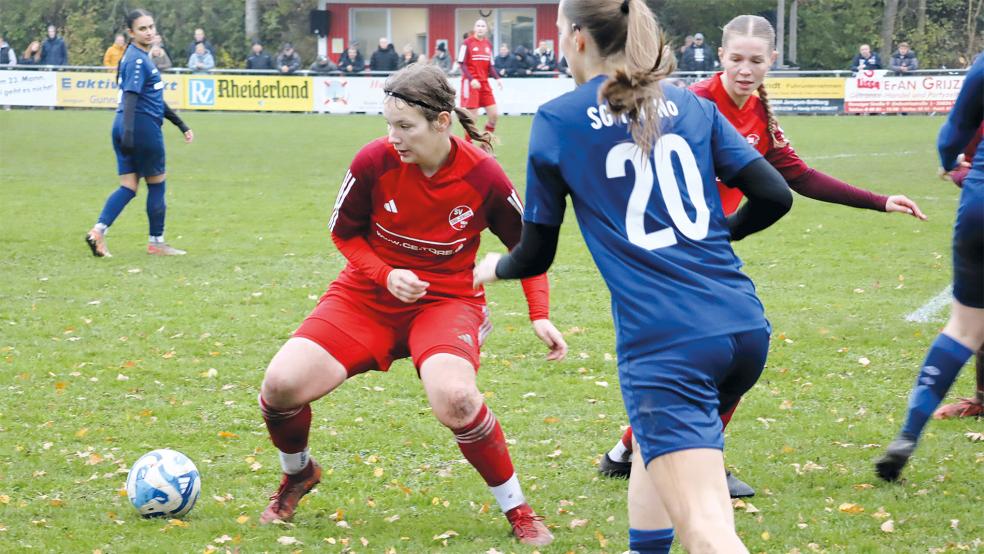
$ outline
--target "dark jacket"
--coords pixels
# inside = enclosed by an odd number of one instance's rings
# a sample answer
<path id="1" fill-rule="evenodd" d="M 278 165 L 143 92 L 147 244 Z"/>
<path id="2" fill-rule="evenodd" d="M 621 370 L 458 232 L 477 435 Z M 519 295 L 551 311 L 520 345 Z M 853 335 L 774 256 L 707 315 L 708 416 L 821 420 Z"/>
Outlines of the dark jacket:
<path id="1" fill-rule="evenodd" d="M 445 74 L 449 73 L 451 69 L 451 59 L 447 52 L 439 50 L 437 54 L 431 58 L 430 63 L 438 67 L 443 70 Z"/>
<path id="2" fill-rule="evenodd" d="M 296 51 L 288 55 L 282 52 L 277 56 L 276 67 L 277 71 L 283 71 L 282 67 L 287 66 L 285 73 L 293 73 L 299 69 L 301 62 L 300 58 Z"/>
<path id="3" fill-rule="evenodd" d="M 524 46 L 518 46 L 514 51 L 512 56 L 511 77 L 521 77 L 531 74 L 536 65 L 536 60 Z"/>
<path id="4" fill-rule="evenodd" d="M 419 55 L 414 52 L 409 60 L 408 60 L 402 55 L 399 56 L 398 68 L 401 69 L 409 65 L 418 61 Z"/>
<path id="5" fill-rule="evenodd" d="M 902 68 L 905 67 L 909 71 L 918 69 L 918 60 L 914 51 L 910 50 L 904 55 L 901 54 L 897 51 L 892 55 L 890 68 L 899 73 L 903 73 Z"/>
<path id="6" fill-rule="evenodd" d="M 398 69 L 399 65 L 399 56 L 396 52 L 392 44 L 389 44 L 386 49 L 382 49 L 378 48 L 372 55 L 370 59 L 369 66 L 372 71 L 394 71 Z"/>
<path id="7" fill-rule="evenodd" d="M 703 71 L 708 72 L 714 70 L 714 66 L 715 58 L 713 49 L 705 43 L 700 46 L 693 44 L 687 49 L 680 64 L 680 71 Z"/>
<path id="8" fill-rule="evenodd" d="M 314 74 L 322 75 L 337 72 L 338 68 L 335 64 L 331 59 L 326 59 L 326 63 L 322 65 L 316 61 L 309 66 L 309 71 Z"/>
<path id="9" fill-rule="evenodd" d="M 364 71 L 365 67 L 365 62 L 361 53 L 357 51 L 355 59 L 350 59 L 347 49 L 341 56 L 338 65 L 339 69 L 348 73 L 358 73 Z M 352 69 L 350 72 L 347 68 L 352 65 Z"/>
<path id="10" fill-rule="evenodd" d="M 195 52 L 198 41 L 192 40 L 186 49 L 185 57 L 190 58 Z M 205 50 L 215 56 L 215 52 L 214 48 L 208 40 L 207 38 L 201 42 L 205 45 Z"/>
<path id="11" fill-rule="evenodd" d="M 11 64 L 11 60 L 15 64 L 17 63 L 18 59 L 16 52 L 4 41 L 0 46 L 0 65 L 7 65 Z"/>
<path id="12" fill-rule="evenodd" d="M 54 38 L 48 38 L 43 42 L 41 52 L 40 65 L 68 65 L 68 60 L 67 49 L 64 41 L 61 37 L 57 36 Z"/>
<path id="13" fill-rule="evenodd" d="M 860 69 L 863 70 L 875 70 L 882 69 L 881 61 L 880 58 L 876 52 L 872 52 L 868 58 L 862 58 L 860 53 L 855 55 L 852 61 L 852 64 L 850 68 L 853 71 L 858 71 L 859 67 L 863 65 Z"/>
<path id="14" fill-rule="evenodd" d="M 513 65 L 513 56 L 511 53 L 504 56 L 498 55 L 494 58 L 493 63 L 496 70 L 502 77 L 511 76 Z"/>
<path id="15" fill-rule="evenodd" d="M 253 54 L 248 57 L 246 63 L 247 69 L 256 70 L 266 70 L 275 69 L 273 61 L 271 57 L 264 51 L 262 51 L 258 54 Z"/>
<path id="16" fill-rule="evenodd" d="M 536 66 L 533 68 L 537 71 L 552 71 L 556 70 L 556 60 L 553 51 L 543 51 L 535 50 L 532 55 L 536 61 Z"/>

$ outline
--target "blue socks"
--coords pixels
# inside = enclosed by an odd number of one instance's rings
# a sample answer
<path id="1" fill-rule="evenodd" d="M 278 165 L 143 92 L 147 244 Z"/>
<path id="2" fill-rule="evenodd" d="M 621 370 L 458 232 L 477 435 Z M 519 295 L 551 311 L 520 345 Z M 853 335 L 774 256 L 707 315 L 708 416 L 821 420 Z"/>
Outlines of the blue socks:
<path id="1" fill-rule="evenodd" d="M 163 238 L 166 209 L 165 195 L 166 187 L 166 181 L 155 184 L 147 184 L 148 193 L 146 203 L 146 207 L 149 224 L 149 234 L 152 240 L 158 237 L 162 242 Z"/>
<path id="2" fill-rule="evenodd" d="M 919 437 L 928 420 L 943 399 L 965 363 L 974 352 L 948 336 L 941 333 L 936 339 L 928 352 L 910 396 L 905 423 L 899 436 L 916 441 Z"/>
<path id="3" fill-rule="evenodd" d="M 674 537 L 674 532 L 672 528 L 652 530 L 642 530 L 629 528 L 629 540 L 630 552 L 633 554 L 668 554 Z"/>
<path id="4" fill-rule="evenodd" d="M 106 227 L 112 225 L 115 220 L 130 201 L 135 197 L 136 193 L 125 187 L 121 186 L 109 196 L 99 217 L 98 223 Z"/>

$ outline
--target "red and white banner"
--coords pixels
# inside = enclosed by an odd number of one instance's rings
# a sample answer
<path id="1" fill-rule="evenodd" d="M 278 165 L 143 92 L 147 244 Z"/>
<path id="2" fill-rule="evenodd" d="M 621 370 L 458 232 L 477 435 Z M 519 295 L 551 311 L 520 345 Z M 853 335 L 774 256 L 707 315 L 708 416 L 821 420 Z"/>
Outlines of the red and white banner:
<path id="1" fill-rule="evenodd" d="M 891 71 L 879 70 L 859 72 L 856 77 L 847 79 L 845 85 L 844 112 L 849 113 L 888 113 L 911 112 L 947 112 L 952 108 L 964 80 L 964 75 L 922 76 L 896 76 Z"/>

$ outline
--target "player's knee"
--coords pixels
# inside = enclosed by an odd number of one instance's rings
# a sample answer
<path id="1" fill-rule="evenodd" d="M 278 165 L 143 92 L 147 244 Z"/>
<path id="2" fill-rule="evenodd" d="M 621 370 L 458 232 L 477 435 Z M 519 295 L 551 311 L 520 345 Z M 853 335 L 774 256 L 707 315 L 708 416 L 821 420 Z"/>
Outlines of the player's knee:
<path id="1" fill-rule="evenodd" d="M 452 384 L 443 387 L 436 406 L 433 406 L 435 414 L 444 425 L 455 428 L 468 424 L 481 407 L 482 398 L 479 392 L 473 387 L 462 384 Z"/>
<path id="2" fill-rule="evenodd" d="M 261 388 L 261 396 L 267 404 L 278 409 L 287 409 L 295 407 L 299 381 L 291 376 L 291 372 L 286 368 L 272 362 L 265 375 Z"/>

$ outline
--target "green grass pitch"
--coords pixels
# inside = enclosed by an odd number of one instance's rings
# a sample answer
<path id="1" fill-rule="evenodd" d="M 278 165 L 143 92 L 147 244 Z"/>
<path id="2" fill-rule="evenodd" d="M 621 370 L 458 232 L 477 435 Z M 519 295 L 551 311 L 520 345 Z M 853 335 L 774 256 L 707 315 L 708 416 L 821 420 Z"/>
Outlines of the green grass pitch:
<path id="1" fill-rule="evenodd" d="M 450 433 L 432 417 L 411 365 L 401 361 L 388 372 L 360 376 L 314 406 L 311 452 L 325 466 L 325 478 L 288 526 L 259 527 L 256 519 L 279 480 L 279 466 L 255 403 L 265 365 L 344 264 L 325 231 L 335 195 L 352 157 L 361 145 L 386 131 L 381 116 L 342 116 L 186 113 L 198 139 L 188 146 L 168 124 L 168 239 L 190 255 L 166 260 L 147 256 L 143 188 L 108 235 L 113 259 L 94 259 L 82 240 L 117 181 L 109 137 L 112 113 L 100 111 L 0 111 L 0 551 L 51 552 L 292 552 L 530 552 L 512 539 L 487 487 L 461 457 Z M 898 429 L 915 372 L 943 320 L 909 324 L 903 317 L 940 292 L 950 281 L 950 234 L 959 190 L 935 178 L 937 117 L 785 117 L 784 127 L 803 157 L 816 168 L 879 192 L 908 194 L 928 213 L 928 221 L 796 199 L 792 212 L 775 227 L 735 245 L 765 304 L 774 329 L 769 365 L 728 428 L 727 463 L 760 493 L 735 514 L 738 530 L 752 552 L 936 552 L 982 548 L 984 521 L 981 512 L 984 445 L 967 434 L 984 430 L 980 421 L 932 422 L 901 486 L 882 485 L 873 477 L 872 461 Z M 595 461 L 617 438 L 626 422 L 617 383 L 608 295 L 569 213 L 552 277 L 552 317 L 572 347 L 567 360 L 549 365 L 527 322 L 519 286 L 501 282 L 490 289 L 495 330 L 486 346 L 478 383 L 504 427 L 528 499 L 554 529 L 557 541 L 543 552 L 620 553 L 627 549 L 626 483 L 597 478 Z M 194 459 L 203 475 L 203 495 L 183 523 L 140 519 L 120 491 L 129 465 L 150 448 L 176 448 Z M 502 120 L 499 160 L 522 192 L 529 117 Z M 974 372 L 965 369 L 950 397 L 971 394 Z M 504 250 L 490 234 L 482 250 Z"/>

